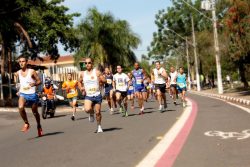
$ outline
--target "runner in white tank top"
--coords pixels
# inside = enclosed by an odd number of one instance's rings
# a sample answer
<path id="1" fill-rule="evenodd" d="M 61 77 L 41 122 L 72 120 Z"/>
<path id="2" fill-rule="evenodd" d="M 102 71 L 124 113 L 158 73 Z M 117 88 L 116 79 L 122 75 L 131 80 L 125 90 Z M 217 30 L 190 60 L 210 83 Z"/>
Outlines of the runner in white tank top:
<path id="1" fill-rule="evenodd" d="M 176 101 L 177 95 L 177 90 L 176 79 L 178 74 L 174 67 L 170 67 L 170 82 L 169 80 L 170 85 L 170 89 L 171 95 L 174 101 L 174 104 L 177 105 Z"/>
<path id="2" fill-rule="evenodd" d="M 26 132 L 29 130 L 30 126 L 25 109 L 25 104 L 28 104 L 32 106 L 32 111 L 34 116 L 35 116 L 37 124 L 38 136 L 39 137 L 41 137 L 43 132 L 42 133 L 42 128 L 40 122 L 40 116 L 38 112 L 38 105 L 37 105 L 39 100 L 37 95 L 36 92 L 36 86 L 40 85 L 41 81 L 37 74 L 33 69 L 29 69 L 27 68 L 27 64 L 28 60 L 25 56 L 21 55 L 18 59 L 21 70 L 20 70 L 16 73 L 15 74 L 16 79 L 18 78 L 20 81 L 20 85 L 18 106 L 20 114 L 25 124 L 21 130 L 22 132 Z"/>
<path id="3" fill-rule="evenodd" d="M 152 82 L 154 83 L 155 87 L 156 95 L 159 105 L 159 111 L 163 112 L 163 107 L 164 107 L 165 110 L 167 107 L 165 91 L 166 93 L 166 80 L 168 77 L 168 76 L 165 70 L 161 65 L 159 61 L 156 61 L 155 64 L 156 68 L 152 70 L 151 74 Z M 164 105 L 165 106 L 163 106 L 162 101 L 163 99 Z"/>
<path id="4" fill-rule="evenodd" d="M 97 129 L 97 133 L 103 132 L 101 125 L 102 116 L 101 114 L 101 110 L 102 96 L 100 92 L 100 88 L 99 85 L 102 84 L 106 83 L 106 80 L 99 70 L 93 69 L 93 60 L 90 58 L 86 58 L 85 62 L 87 70 L 83 72 L 81 76 L 80 75 L 79 86 L 80 90 L 86 95 L 84 105 L 86 114 L 87 113 L 89 113 L 89 120 L 90 122 L 94 122 L 94 112 L 96 113 Z"/>

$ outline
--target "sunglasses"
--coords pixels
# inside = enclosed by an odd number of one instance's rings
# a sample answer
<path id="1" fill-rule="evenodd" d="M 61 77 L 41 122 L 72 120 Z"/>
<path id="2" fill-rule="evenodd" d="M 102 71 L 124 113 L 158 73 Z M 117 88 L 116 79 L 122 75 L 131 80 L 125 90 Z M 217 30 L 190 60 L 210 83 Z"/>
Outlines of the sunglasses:
<path id="1" fill-rule="evenodd" d="M 92 64 L 92 62 L 85 62 L 85 64 Z"/>

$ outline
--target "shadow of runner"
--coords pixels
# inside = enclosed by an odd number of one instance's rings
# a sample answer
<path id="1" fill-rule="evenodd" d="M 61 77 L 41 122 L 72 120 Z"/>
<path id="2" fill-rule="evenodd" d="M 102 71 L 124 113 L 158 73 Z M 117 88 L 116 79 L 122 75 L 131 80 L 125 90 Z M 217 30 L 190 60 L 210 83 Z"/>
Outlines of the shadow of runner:
<path id="1" fill-rule="evenodd" d="M 61 134 L 65 132 L 50 132 L 52 133 L 46 133 L 41 136 L 42 137 L 38 137 L 38 136 L 33 138 L 29 138 L 28 140 L 32 140 L 42 138 L 47 136 L 51 136 Z"/>
<path id="2" fill-rule="evenodd" d="M 107 128 L 102 130 L 105 132 L 113 131 L 117 130 L 121 130 L 123 128 L 119 128 L 113 127 L 115 128 Z"/>
<path id="3" fill-rule="evenodd" d="M 80 120 L 87 119 L 89 117 L 80 117 L 82 118 L 78 118 L 75 120 L 79 121 Z"/>
<path id="4" fill-rule="evenodd" d="M 48 119 L 58 118 L 68 116 L 66 115 L 56 115 L 53 117 L 48 117 Z"/>

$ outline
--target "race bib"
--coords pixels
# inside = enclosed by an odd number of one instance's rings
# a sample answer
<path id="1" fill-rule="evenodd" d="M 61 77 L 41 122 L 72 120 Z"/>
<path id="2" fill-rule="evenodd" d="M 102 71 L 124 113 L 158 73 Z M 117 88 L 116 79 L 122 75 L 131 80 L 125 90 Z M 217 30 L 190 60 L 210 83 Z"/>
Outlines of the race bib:
<path id="1" fill-rule="evenodd" d="M 88 95 L 96 93 L 97 89 L 95 88 L 90 88 L 88 89 L 87 90 L 87 94 L 90 94 Z"/>
<path id="2" fill-rule="evenodd" d="M 111 79 L 107 79 L 107 84 L 112 84 L 112 80 Z"/>
<path id="3" fill-rule="evenodd" d="M 75 94 L 77 92 L 73 89 L 70 89 L 69 94 Z"/>
<path id="4" fill-rule="evenodd" d="M 178 83 L 178 85 L 180 88 L 184 88 L 185 86 L 185 84 L 183 83 Z"/>
<path id="5" fill-rule="evenodd" d="M 118 81 L 118 86 L 121 87 L 125 86 L 125 84 L 122 78 L 119 78 Z"/>
<path id="6" fill-rule="evenodd" d="M 137 85 L 142 84 L 142 79 L 136 79 L 136 84 L 139 84 Z"/>
<path id="7" fill-rule="evenodd" d="M 129 86 L 129 90 L 133 90 L 135 88 L 133 86 Z"/>

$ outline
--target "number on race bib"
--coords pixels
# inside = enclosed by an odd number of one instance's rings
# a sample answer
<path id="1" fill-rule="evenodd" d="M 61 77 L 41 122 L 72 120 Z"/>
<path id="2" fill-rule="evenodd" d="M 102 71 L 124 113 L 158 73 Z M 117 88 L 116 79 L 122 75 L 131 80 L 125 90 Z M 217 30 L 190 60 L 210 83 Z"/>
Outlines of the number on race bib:
<path id="1" fill-rule="evenodd" d="M 183 83 L 178 83 L 178 84 L 180 88 L 184 88 L 185 86 L 185 84 Z"/>
<path id="2" fill-rule="evenodd" d="M 112 80 L 111 79 L 107 79 L 107 83 L 110 84 L 112 83 Z"/>

